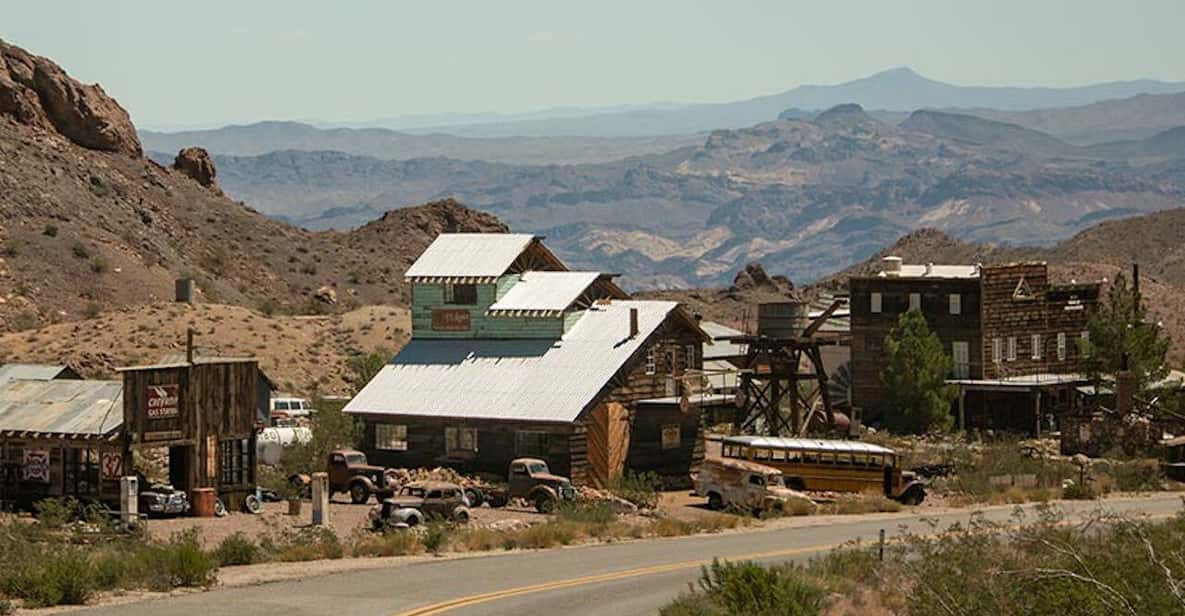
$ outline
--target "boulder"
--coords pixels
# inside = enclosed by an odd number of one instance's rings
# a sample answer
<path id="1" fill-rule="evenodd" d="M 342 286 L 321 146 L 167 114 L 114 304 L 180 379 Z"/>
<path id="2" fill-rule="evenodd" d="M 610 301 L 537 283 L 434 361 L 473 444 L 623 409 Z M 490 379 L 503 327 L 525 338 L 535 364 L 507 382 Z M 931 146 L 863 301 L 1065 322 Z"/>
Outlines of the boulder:
<path id="1" fill-rule="evenodd" d="M 198 147 L 188 147 L 179 151 L 173 163 L 173 168 L 181 172 L 205 187 L 218 190 L 216 182 L 216 169 L 212 158 L 205 149 Z"/>
<path id="2" fill-rule="evenodd" d="M 329 304 L 336 304 L 337 300 L 336 291 L 332 288 L 328 286 L 321 286 L 313 295 L 314 299 Z"/>
<path id="3" fill-rule="evenodd" d="M 97 84 L 86 85 L 72 78 L 60 67 L 49 59 L 31 54 L 0 39 L 0 113 L 9 116 L 20 123 L 56 132 L 78 145 L 90 149 L 122 153 L 137 157 L 142 156 L 141 145 L 128 113 Z"/>

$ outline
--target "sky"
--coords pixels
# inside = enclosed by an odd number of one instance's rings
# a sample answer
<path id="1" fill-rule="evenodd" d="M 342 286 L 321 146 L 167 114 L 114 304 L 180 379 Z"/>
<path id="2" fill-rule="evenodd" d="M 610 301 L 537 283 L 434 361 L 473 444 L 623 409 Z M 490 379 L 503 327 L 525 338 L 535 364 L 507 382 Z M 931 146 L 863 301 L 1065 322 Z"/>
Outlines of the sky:
<path id="1" fill-rule="evenodd" d="M 140 128 L 181 128 L 288 119 L 339 122 L 447 112 L 515 112 L 566 106 L 590 107 L 661 102 L 723 102 L 779 92 L 804 84 L 838 83 L 904 65 L 930 78 L 966 85 L 1069 85 L 1142 78 L 1185 81 L 1185 1 L 1179 0 L 809 0 L 631 0 L 425 0 L 351 1 L 205 0 L 201 2 L 38 0 L 4 7 L 0 38 L 53 59 L 82 81 L 98 82 L 127 108 Z"/>

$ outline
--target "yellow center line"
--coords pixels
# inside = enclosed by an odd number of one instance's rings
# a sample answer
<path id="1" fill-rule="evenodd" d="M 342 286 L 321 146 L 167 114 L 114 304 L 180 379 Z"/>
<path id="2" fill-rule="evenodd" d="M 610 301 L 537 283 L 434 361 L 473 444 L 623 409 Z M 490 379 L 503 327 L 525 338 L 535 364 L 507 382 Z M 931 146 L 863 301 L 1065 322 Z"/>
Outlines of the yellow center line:
<path id="1" fill-rule="evenodd" d="M 697 568 L 710 564 L 714 558 L 691 560 L 617 571 L 514 588 L 474 595 L 428 605 L 395 614 L 394 616 L 435 616 L 454 610 L 517 596 L 631 578 Z M 733 561 L 762 560 L 825 551 L 852 544 L 855 540 L 770 551 L 728 556 L 719 559 Z M 1159 514 L 1145 514 L 1142 519 L 1158 519 L 1172 517 L 1178 514 L 1163 513 Z M 1021 529 L 1025 524 L 1018 523 L 1005 525 L 998 530 L 1003 531 Z M 903 537 L 886 538 L 886 544 L 902 541 Z M 1077 522 L 1062 519 L 1057 525 L 1071 525 Z"/>

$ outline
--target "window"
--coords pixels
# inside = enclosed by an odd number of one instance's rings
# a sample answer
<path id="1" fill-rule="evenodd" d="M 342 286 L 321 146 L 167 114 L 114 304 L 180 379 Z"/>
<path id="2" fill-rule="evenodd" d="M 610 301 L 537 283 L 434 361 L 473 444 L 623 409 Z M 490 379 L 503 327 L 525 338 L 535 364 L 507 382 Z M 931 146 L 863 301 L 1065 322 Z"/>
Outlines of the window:
<path id="1" fill-rule="evenodd" d="M 1017 350 L 1018 342 L 1016 336 L 1008 337 L 1007 360 L 1010 361 L 1015 361 L 1017 358 Z"/>
<path id="2" fill-rule="evenodd" d="M 954 293 L 956 294 L 950 294 L 949 299 L 949 313 L 952 315 L 961 315 L 961 294 Z"/>
<path id="3" fill-rule="evenodd" d="M 1085 331 L 1080 332 L 1081 346 L 1082 351 L 1083 355 L 1089 357 L 1091 349 L 1090 342 L 1090 336 L 1089 331 Z"/>
<path id="4" fill-rule="evenodd" d="M 999 337 L 992 340 L 992 359 L 993 363 L 998 364 L 1002 362 L 1002 341 Z"/>
<path id="5" fill-rule="evenodd" d="M 375 424 L 374 444 L 376 449 L 382 450 L 399 451 L 408 451 L 407 434 L 407 425 L 379 424 Z"/>
<path id="6" fill-rule="evenodd" d="M 476 453 L 478 449 L 477 442 L 477 428 L 453 427 L 445 427 L 446 454 L 451 457 L 457 455 L 469 456 Z"/>
<path id="7" fill-rule="evenodd" d="M 276 401 L 274 405 L 275 410 L 289 410 L 289 402 L 285 401 Z"/>
<path id="8" fill-rule="evenodd" d="M 1067 356 L 1067 338 L 1065 333 L 1057 333 L 1057 359 L 1060 361 L 1064 361 Z"/>
<path id="9" fill-rule="evenodd" d="M 697 364 L 696 359 L 698 350 L 696 345 L 689 345 L 691 344 L 685 346 L 684 353 L 685 353 L 686 369 L 696 369 Z"/>
<path id="10" fill-rule="evenodd" d="M 963 379 L 969 378 L 970 374 L 970 349 L 968 341 L 954 341 L 952 344 L 952 355 L 954 367 L 954 374 L 956 378 Z"/>
<path id="11" fill-rule="evenodd" d="M 448 304 L 463 305 L 473 305 L 477 304 L 477 286 L 473 284 L 455 284 L 447 283 L 444 287 L 444 303 Z"/>
<path id="12" fill-rule="evenodd" d="M 909 293 L 909 309 L 914 310 L 921 311 L 921 293 Z"/>
<path id="13" fill-rule="evenodd" d="M 249 450 L 246 439 L 234 439 L 219 442 L 220 472 L 220 483 L 224 486 L 236 486 L 248 484 L 252 479 L 247 471 L 250 467 Z"/>
<path id="14" fill-rule="evenodd" d="M 1042 338 L 1040 334 L 1033 334 L 1031 337 L 1031 358 L 1034 360 L 1042 360 Z"/>
<path id="15" fill-rule="evenodd" d="M 765 479 L 760 475 L 749 475 L 749 483 L 752 485 L 761 486 L 765 486 Z"/>
<path id="16" fill-rule="evenodd" d="M 517 431 L 515 435 L 515 455 L 522 457 L 527 457 L 548 458 L 550 442 L 548 433 L 535 431 Z"/>
<path id="17" fill-rule="evenodd" d="M 661 432 L 661 448 L 665 450 L 670 449 L 676 449 L 680 447 L 681 443 L 681 433 L 679 424 L 669 424 L 663 426 Z"/>
<path id="18" fill-rule="evenodd" d="M 878 292 L 873 292 L 875 293 L 871 293 L 870 300 L 870 311 L 873 313 L 882 313 L 882 294 Z"/>
<path id="19" fill-rule="evenodd" d="M 646 360 L 645 373 L 648 375 L 656 374 L 657 370 L 657 350 L 652 346 L 646 350 Z"/>

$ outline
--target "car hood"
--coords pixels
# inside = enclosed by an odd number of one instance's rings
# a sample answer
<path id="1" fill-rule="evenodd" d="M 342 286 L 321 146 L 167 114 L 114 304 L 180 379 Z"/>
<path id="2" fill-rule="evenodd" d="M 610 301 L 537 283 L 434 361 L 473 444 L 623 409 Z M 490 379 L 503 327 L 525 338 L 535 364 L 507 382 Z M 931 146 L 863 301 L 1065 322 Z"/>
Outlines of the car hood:
<path id="1" fill-rule="evenodd" d="M 548 473 L 540 473 L 532 475 L 532 479 L 557 483 L 563 483 L 568 481 L 568 478 Z"/>
<path id="2" fill-rule="evenodd" d="M 391 498 L 385 500 L 384 502 L 388 503 L 397 508 L 419 508 L 423 503 L 423 497 L 404 496 L 403 497 Z"/>

